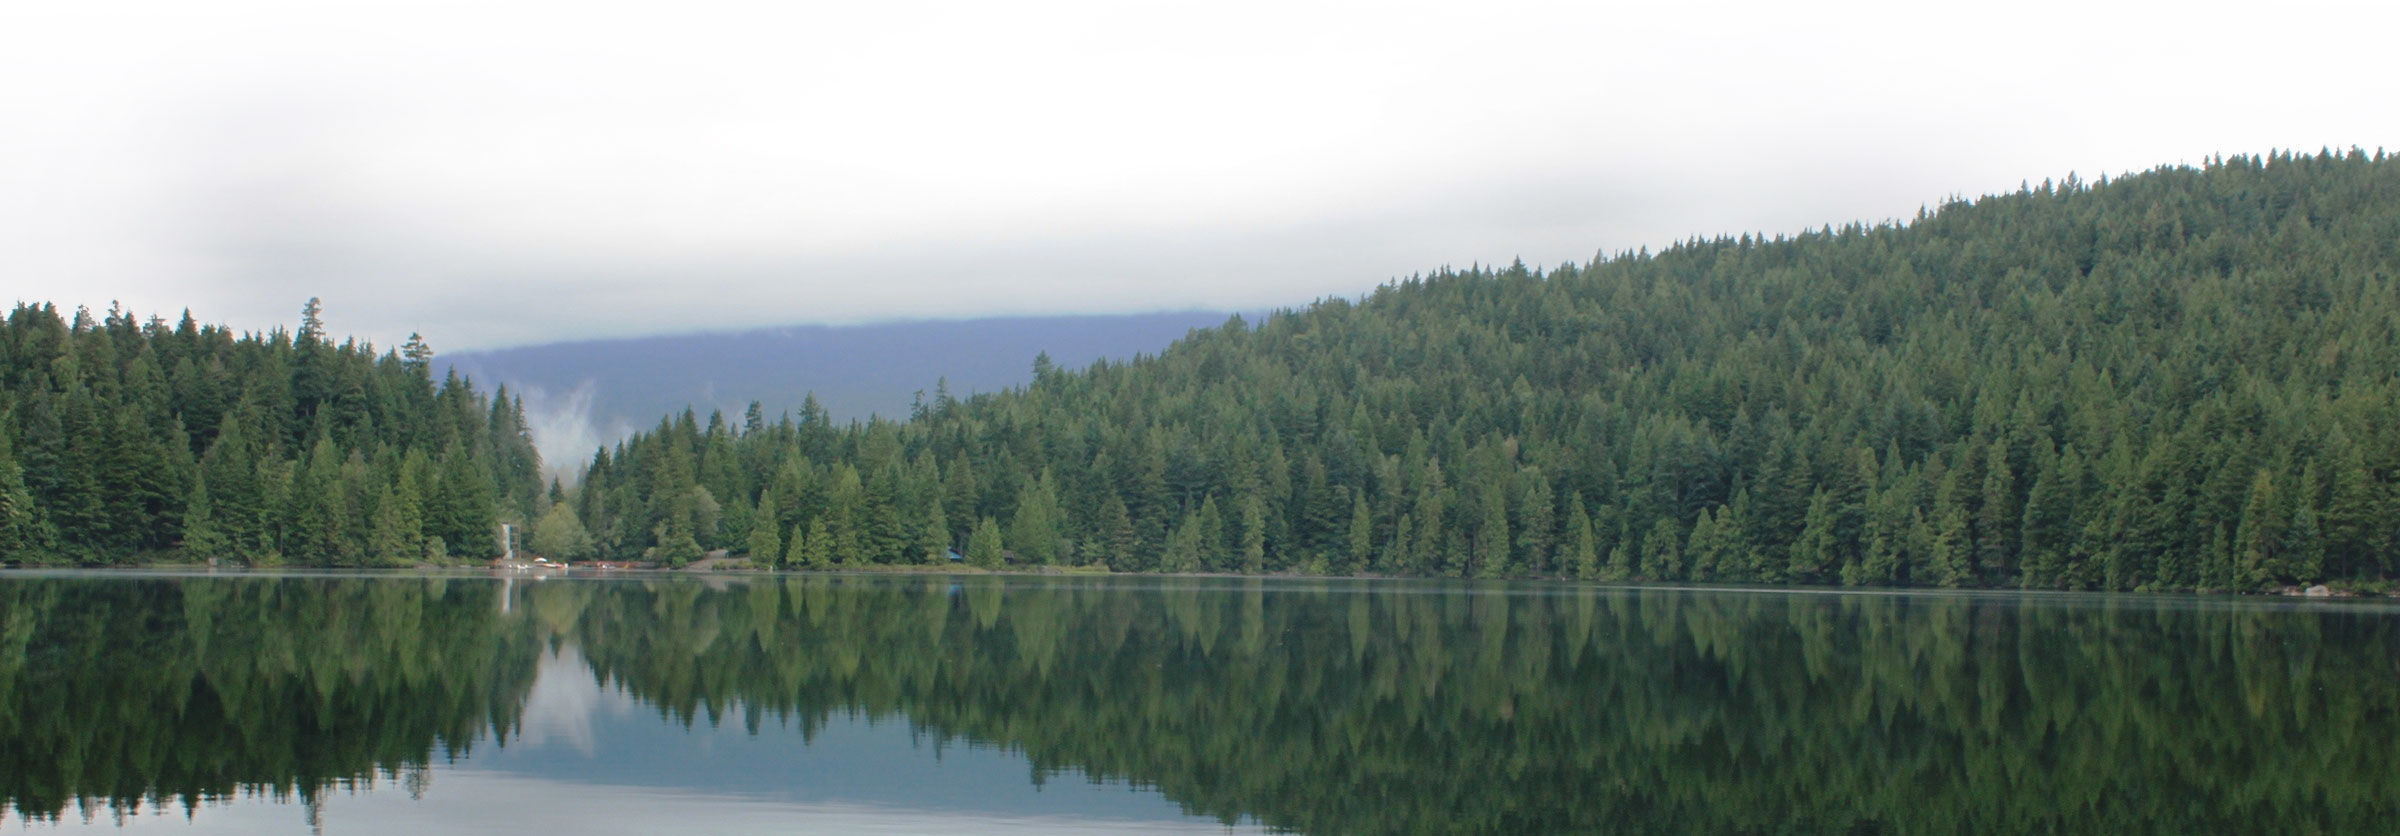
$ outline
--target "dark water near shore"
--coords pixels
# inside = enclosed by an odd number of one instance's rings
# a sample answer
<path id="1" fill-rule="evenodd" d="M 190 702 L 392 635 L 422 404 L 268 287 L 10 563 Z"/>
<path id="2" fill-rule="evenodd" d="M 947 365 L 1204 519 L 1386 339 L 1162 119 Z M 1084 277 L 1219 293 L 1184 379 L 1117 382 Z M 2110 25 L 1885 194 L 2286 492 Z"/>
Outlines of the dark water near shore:
<path id="1" fill-rule="evenodd" d="M 5 572 L 0 586 L 0 830 L 150 829 L 180 833 L 1124 832 L 1483 833 L 2384 833 L 2400 813 L 2400 610 L 2387 604 L 2254 601 L 2168 596 L 1905 594 L 1233 579 L 833 576 L 513 580 L 409 575 L 155 576 Z"/>

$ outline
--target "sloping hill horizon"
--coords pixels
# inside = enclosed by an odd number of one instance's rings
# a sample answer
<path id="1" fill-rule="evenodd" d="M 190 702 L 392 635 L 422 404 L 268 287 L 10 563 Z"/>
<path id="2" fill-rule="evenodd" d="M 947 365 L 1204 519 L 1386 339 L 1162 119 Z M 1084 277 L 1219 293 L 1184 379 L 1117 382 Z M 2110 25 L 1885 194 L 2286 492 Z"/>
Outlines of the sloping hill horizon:
<path id="1" fill-rule="evenodd" d="M 796 415 L 811 394 L 837 423 L 880 416 L 904 420 L 920 392 L 929 401 L 943 384 L 956 397 L 993 392 L 1032 381 L 1035 359 L 1045 351 L 1062 368 L 1080 368 L 1100 359 L 1122 360 L 1159 352 L 1194 329 L 1222 325 L 1230 312 L 1188 310 L 1112 315 L 1009 316 L 960 320 L 911 320 L 849 325 L 802 325 L 734 331 L 572 341 L 439 355 L 436 360 L 485 386 L 499 385 L 526 399 L 527 419 L 548 468 L 570 474 L 588 462 L 592 450 L 690 408 L 703 419 L 714 410 L 737 422 L 753 400 L 772 418 L 788 411 Z"/>
<path id="2" fill-rule="evenodd" d="M 711 547 L 744 550 L 782 566 L 938 562 L 959 545 L 972 564 L 1091 564 L 1117 570 L 1338 573 L 1630 580 L 2239 591 L 2332 582 L 2383 591 L 2400 578 L 2400 213 L 2400 158 L 2353 151 L 2229 158 L 1945 203 L 1909 221 L 1699 241 L 1551 269 L 1447 270 L 1256 320 L 1195 331 L 1152 358 L 1047 372 L 1006 392 L 938 403 L 925 418 L 898 425 L 713 427 L 678 419 L 600 454 L 572 506 L 600 554 L 678 562 Z"/>

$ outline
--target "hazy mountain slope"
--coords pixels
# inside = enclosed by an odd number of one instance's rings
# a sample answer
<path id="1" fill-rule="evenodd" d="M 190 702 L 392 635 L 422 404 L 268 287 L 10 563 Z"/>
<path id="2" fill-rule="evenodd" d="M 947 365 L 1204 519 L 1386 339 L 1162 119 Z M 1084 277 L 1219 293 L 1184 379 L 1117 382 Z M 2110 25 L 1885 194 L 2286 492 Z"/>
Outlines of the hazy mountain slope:
<path id="1" fill-rule="evenodd" d="M 501 384 L 525 398 L 537 441 L 553 465 L 580 463 L 594 447 L 690 406 L 703 417 L 716 409 L 737 420 L 751 401 L 760 401 L 769 416 L 797 410 L 810 392 L 838 422 L 878 415 L 905 419 L 918 391 L 930 398 L 943 378 L 955 395 L 996 391 L 1031 380 L 1034 359 L 1045 350 L 1061 367 L 1078 368 L 1102 358 L 1124 359 L 1158 351 L 1195 328 L 1221 324 L 1227 313 L 1186 311 L 1102 316 L 1021 317 L 836 326 L 805 326 L 738 332 L 586 341 L 442 355 L 438 358 L 483 384 Z"/>

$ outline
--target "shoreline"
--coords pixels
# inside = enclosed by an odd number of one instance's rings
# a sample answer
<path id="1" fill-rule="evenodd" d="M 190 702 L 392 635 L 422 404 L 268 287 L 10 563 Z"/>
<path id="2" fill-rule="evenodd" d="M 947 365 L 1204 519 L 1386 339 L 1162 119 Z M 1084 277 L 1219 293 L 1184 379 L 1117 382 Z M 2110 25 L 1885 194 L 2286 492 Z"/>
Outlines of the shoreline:
<path id="1" fill-rule="evenodd" d="M 126 566 L 33 566 L 0 564 L 0 577 L 16 574 L 113 574 L 188 577 L 192 576 L 295 575 L 383 577 L 400 576 L 440 576 L 547 579 L 552 578 L 717 578 L 825 575 L 897 575 L 1068 578 L 1127 578 L 1360 582 L 1381 581 L 1446 582 L 1472 584 L 1535 584 L 1566 588 L 1689 590 L 1871 595 L 1961 594 L 2024 597 L 2101 595 L 2130 597 L 2326 601 L 2400 601 L 2400 587 L 2378 592 L 2349 589 L 2286 587 L 2271 591 L 2237 592 L 2177 590 L 2077 590 L 1980 587 L 1862 587 L 1806 584 L 1782 585 L 1561 578 L 1454 578 L 1372 574 L 1240 573 L 1214 572 L 1119 572 L 1100 567 L 1015 567 L 995 570 L 961 565 L 853 565 L 827 569 L 767 569 L 696 564 L 674 569 L 655 567 L 594 567 L 558 564 L 509 567 L 489 564 L 442 565 L 423 563 L 405 567 L 231 566 L 165 562 Z"/>

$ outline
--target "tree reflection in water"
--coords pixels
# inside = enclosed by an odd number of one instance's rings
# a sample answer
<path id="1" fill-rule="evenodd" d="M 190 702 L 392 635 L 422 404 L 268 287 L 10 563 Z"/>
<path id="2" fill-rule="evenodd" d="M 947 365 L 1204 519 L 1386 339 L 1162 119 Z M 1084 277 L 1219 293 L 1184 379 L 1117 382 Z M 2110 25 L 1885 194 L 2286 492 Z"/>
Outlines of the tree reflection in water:
<path id="1" fill-rule="evenodd" d="M 1311 833 L 1776 832 L 2375 832 L 2400 810 L 2400 683 L 2393 611 L 2167 597 L 1880 595 L 1464 584 L 802 575 L 704 583 L 680 578 L 517 585 L 461 577 L 8 578 L 0 596 L 0 797 L 25 816 L 52 816 L 74 804 L 194 803 L 246 792 L 307 796 L 347 782 L 397 779 L 515 728 L 538 661 L 550 648 L 577 646 L 597 674 L 680 723 L 790 724 L 806 731 L 854 714 L 902 718 L 935 743 L 967 742 L 1021 750 L 1039 778 L 1070 772 L 1155 787 L 1194 813 Z"/>

